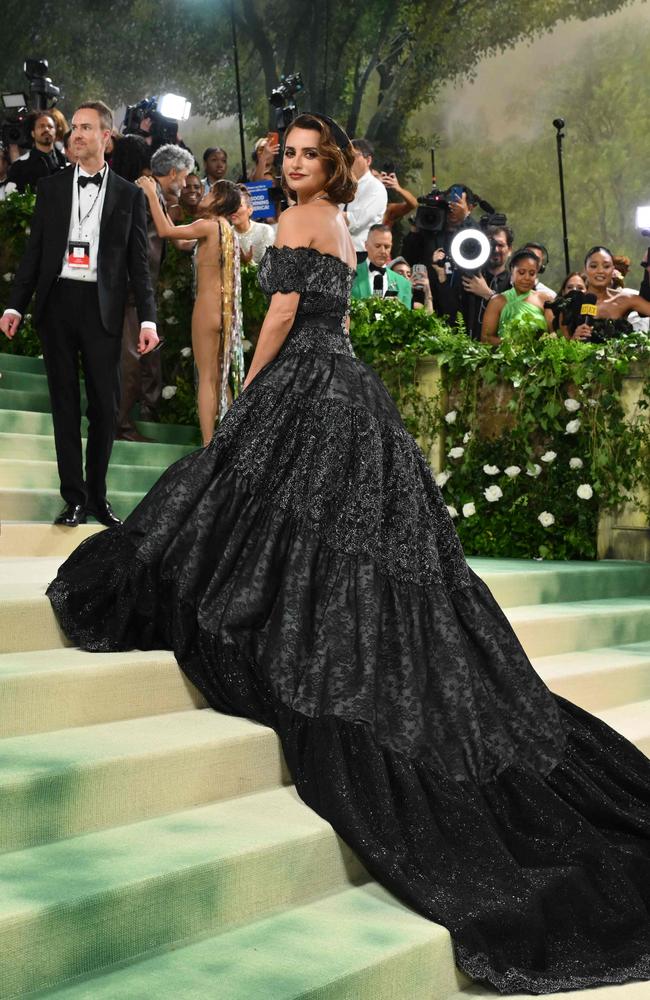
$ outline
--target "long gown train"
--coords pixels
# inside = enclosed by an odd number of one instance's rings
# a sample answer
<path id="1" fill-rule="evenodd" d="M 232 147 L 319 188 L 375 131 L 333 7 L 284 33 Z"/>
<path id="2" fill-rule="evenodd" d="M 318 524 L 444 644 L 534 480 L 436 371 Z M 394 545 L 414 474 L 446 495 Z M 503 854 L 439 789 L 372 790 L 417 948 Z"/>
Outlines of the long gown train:
<path id="1" fill-rule="evenodd" d="M 122 526 L 90 537 L 70 556 L 47 591 L 63 629 L 73 642 L 89 650 L 170 648 L 184 672 L 216 710 L 250 717 L 276 729 L 300 796 L 339 831 L 375 877 L 423 915 L 449 928 L 460 968 L 501 991 L 540 993 L 650 977 L 650 761 L 601 721 L 547 691 L 487 587 L 469 570 L 441 494 L 380 379 L 354 357 L 342 325 L 353 274 L 340 259 L 308 249 L 270 249 L 259 268 L 264 291 L 301 292 L 297 319 L 277 358 L 264 368 L 227 414 L 209 446 L 180 460 L 167 471 Z"/>

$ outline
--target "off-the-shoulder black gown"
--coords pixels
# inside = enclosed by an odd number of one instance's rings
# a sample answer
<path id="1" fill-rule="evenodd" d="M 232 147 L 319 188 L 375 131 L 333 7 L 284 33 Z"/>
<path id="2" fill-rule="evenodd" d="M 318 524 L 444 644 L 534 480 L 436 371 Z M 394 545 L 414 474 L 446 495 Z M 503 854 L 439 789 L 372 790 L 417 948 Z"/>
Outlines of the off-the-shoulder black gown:
<path id="1" fill-rule="evenodd" d="M 650 761 L 599 720 L 547 691 L 486 586 L 469 570 L 445 504 L 425 461 L 378 377 L 355 358 L 343 326 L 353 274 L 340 259 L 309 249 L 270 249 L 260 265 L 260 281 L 266 293 L 300 291 L 297 319 L 277 357 L 262 370 L 228 413 L 208 446 L 180 460 L 165 473 L 122 526 L 86 539 L 63 565 L 47 592 L 66 636 L 86 650 L 170 648 L 184 672 L 215 709 L 255 719 L 276 729 L 301 798 L 333 825 L 377 879 L 421 913 L 451 930 L 459 967 L 503 991 L 539 993 L 650 977 Z"/>

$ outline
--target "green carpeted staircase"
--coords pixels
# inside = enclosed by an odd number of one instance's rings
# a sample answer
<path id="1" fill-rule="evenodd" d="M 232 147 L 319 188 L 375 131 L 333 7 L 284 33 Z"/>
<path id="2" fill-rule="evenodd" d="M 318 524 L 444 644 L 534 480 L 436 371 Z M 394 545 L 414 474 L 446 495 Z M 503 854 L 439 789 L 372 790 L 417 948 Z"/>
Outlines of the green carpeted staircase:
<path id="1" fill-rule="evenodd" d="M 48 431 L 36 408 L 27 415 L 27 430 L 20 432 L 19 411 L 8 409 L 16 426 L 7 430 L 0 413 L 0 494 L 15 523 L 2 523 L 0 547 L 0 998 L 33 996 L 93 1000 L 205 1000 L 469 1000 L 496 994 L 470 983 L 456 971 L 448 932 L 413 913 L 370 879 L 331 828 L 296 798 L 275 735 L 260 725 L 209 711 L 166 651 L 90 654 L 66 646 L 43 591 L 69 550 L 98 527 L 91 525 L 72 530 L 32 522 L 10 498 L 16 493 L 48 495 Z M 541 674 L 552 689 L 589 708 L 650 753 L 650 565 L 638 563 L 557 564 L 475 559 L 471 564 L 495 592 Z M 159 471 L 188 445 L 169 443 L 116 447 L 115 466 Z M 649 1000 L 650 983 L 566 994 L 586 1000 Z M 4 484 L 3 474 L 19 478 L 22 462 L 35 467 L 30 485 Z"/>
<path id="2" fill-rule="evenodd" d="M 51 521 L 63 506 L 59 493 L 47 381 L 42 360 L 0 353 L 0 521 Z M 154 439 L 154 443 L 115 442 L 108 478 L 108 495 L 118 516 L 125 517 L 165 469 L 201 443 L 196 428 L 141 422 L 137 425 L 142 434 Z M 82 385 L 82 412 L 85 407 L 85 397 Z M 85 417 L 82 424 L 84 434 L 87 424 Z"/>

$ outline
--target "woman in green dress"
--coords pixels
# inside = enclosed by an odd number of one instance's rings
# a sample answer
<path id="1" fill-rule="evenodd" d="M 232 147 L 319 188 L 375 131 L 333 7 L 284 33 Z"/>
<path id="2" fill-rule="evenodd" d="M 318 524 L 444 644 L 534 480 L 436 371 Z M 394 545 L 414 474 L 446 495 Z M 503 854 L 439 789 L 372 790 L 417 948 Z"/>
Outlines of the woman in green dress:
<path id="1" fill-rule="evenodd" d="M 486 308 L 483 319 L 481 338 L 482 342 L 496 345 L 500 344 L 504 328 L 514 320 L 523 319 L 530 320 L 540 333 L 549 331 L 544 308 L 547 296 L 545 292 L 537 291 L 535 287 L 538 279 L 539 261 L 531 249 L 521 249 L 514 254 L 510 262 L 512 287 L 500 294 L 493 295 Z"/>

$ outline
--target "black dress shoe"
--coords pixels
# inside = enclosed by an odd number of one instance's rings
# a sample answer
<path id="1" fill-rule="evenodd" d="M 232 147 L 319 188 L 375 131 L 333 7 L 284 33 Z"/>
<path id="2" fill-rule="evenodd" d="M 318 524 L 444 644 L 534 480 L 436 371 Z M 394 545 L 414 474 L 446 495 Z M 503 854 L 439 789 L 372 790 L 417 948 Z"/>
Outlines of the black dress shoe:
<path id="1" fill-rule="evenodd" d="M 93 504 L 88 504 L 87 512 L 99 522 L 107 527 L 113 527 L 122 525 L 123 521 L 115 515 L 109 502 L 105 500 L 99 503 Z"/>
<path id="2" fill-rule="evenodd" d="M 69 527 L 75 527 L 86 522 L 86 508 L 80 504 L 68 504 L 54 520 L 54 525 L 63 525 Z"/>

